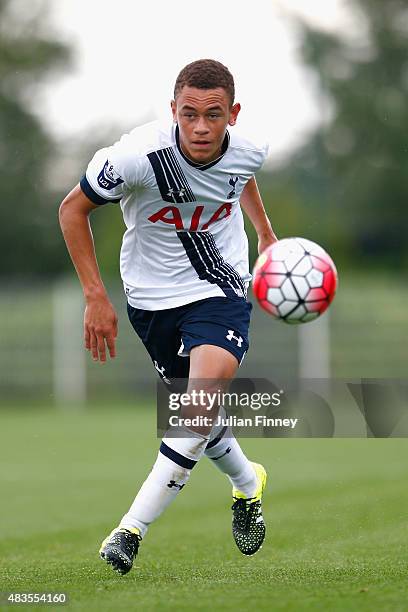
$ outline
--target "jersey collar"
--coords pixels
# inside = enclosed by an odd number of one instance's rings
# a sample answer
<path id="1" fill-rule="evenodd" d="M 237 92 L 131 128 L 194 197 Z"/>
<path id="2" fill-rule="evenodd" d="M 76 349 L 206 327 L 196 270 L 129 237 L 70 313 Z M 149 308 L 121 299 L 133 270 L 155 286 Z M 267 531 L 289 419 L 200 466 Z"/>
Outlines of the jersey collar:
<path id="1" fill-rule="evenodd" d="M 185 155 L 182 150 L 180 145 L 179 134 L 179 128 L 176 123 L 175 132 L 175 137 L 178 150 L 180 154 L 187 163 L 192 166 L 200 170 L 205 170 L 212 167 L 216 164 L 222 159 L 228 148 L 230 140 L 230 136 L 227 130 L 225 136 L 221 149 L 221 155 L 214 160 L 210 162 L 205 164 L 201 164 L 192 160 Z"/>

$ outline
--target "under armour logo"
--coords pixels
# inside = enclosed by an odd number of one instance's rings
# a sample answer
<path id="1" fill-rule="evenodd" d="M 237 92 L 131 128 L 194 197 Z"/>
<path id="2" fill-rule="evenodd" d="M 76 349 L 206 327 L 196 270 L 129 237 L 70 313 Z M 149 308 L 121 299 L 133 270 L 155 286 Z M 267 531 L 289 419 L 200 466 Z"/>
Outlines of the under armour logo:
<path id="1" fill-rule="evenodd" d="M 236 195 L 235 186 L 238 180 L 238 177 L 234 178 L 232 175 L 231 178 L 229 180 L 229 185 L 233 188 L 229 193 L 227 197 L 229 199 Z"/>
<path id="2" fill-rule="evenodd" d="M 171 197 L 175 196 L 184 197 L 185 195 L 185 188 L 181 188 L 178 190 L 172 189 L 174 188 L 169 188 L 169 190 L 167 193 L 167 195 Z"/>
<path id="3" fill-rule="evenodd" d="M 181 484 L 181 485 L 177 483 L 173 480 L 169 480 L 171 481 L 166 485 L 170 488 L 178 488 L 180 491 L 185 485 L 186 484 Z"/>
<path id="4" fill-rule="evenodd" d="M 228 334 L 226 335 L 226 339 L 230 340 L 228 341 L 236 340 L 237 344 L 237 346 L 240 348 L 242 346 L 243 338 L 240 336 L 238 337 L 234 335 L 234 330 L 228 330 Z"/>
<path id="5" fill-rule="evenodd" d="M 164 375 L 165 370 L 164 365 L 161 369 L 159 366 L 157 361 L 155 359 L 154 362 L 154 366 L 155 368 L 158 372 L 164 382 L 168 384 L 171 384 L 171 381 Z"/>

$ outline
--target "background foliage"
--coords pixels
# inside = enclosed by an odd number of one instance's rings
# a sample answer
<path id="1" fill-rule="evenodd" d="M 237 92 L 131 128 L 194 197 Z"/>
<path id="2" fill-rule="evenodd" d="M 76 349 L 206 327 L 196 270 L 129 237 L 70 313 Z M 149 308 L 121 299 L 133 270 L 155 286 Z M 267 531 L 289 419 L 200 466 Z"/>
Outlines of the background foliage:
<path id="1" fill-rule="evenodd" d="M 408 190 L 408 147 L 404 128 L 408 123 L 408 108 L 405 103 L 408 87 L 408 10 L 402 1 L 354 0 L 351 4 L 361 25 L 360 36 L 356 39 L 343 32 L 334 35 L 315 30 L 298 20 L 295 24 L 302 39 L 302 58 L 319 88 L 323 123 L 305 145 L 271 171 L 260 173 L 258 179 L 267 209 L 279 236 L 303 235 L 325 245 L 341 267 L 373 269 L 402 270 L 408 264 L 406 198 Z M 45 79 L 69 68 L 72 57 L 72 51 L 60 42 L 50 38 L 50 32 L 43 29 L 46 4 L 35 4 L 23 15 L 13 12 L 10 0 L 0 0 L 0 201 L 0 241 L 2 245 L 0 275 L 15 278 L 30 276 L 52 277 L 72 268 L 57 225 L 57 209 L 60 201 L 81 175 L 92 152 L 103 144 L 108 144 L 133 126 L 112 126 L 110 133 L 84 134 L 83 142 L 57 144 L 47 132 L 45 118 L 33 113 L 33 102 Z M 107 206 L 92 219 L 97 238 L 98 255 L 105 276 L 118 274 L 118 253 L 123 227 L 118 206 Z M 58 188 L 49 179 L 59 162 Z M 252 261 L 256 255 L 256 241 L 251 239 Z M 60 172 L 66 160 L 71 171 Z M 250 238 L 254 238 L 252 229 L 248 227 Z"/>

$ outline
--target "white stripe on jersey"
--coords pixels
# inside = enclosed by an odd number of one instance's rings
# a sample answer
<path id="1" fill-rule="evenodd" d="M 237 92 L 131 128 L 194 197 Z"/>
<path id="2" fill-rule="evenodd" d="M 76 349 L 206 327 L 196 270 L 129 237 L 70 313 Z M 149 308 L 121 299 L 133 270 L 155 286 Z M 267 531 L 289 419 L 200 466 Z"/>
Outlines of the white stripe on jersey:
<path id="1" fill-rule="evenodd" d="M 214 255 L 218 258 L 219 263 L 223 263 L 224 268 L 230 271 L 231 275 L 235 278 L 238 283 L 240 288 L 244 295 L 247 293 L 246 289 L 245 284 L 232 266 L 222 258 L 216 245 L 214 239 L 213 235 L 207 231 L 206 236 L 212 245 L 213 247 L 213 251 Z"/>
<path id="2" fill-rule="evenodd" d="M 209 275 L 217 281 L 222 281 L 222 279 L 218 276 L 212 273 L 208 267 L 199 249 L 197 244 L 193 238 L 191 232 L 185 232 L 188 237 L 189 237 L 194 248 L 205 268 L 205 269 Z M 199 233 L 194 233 L 194 236 L 199 236 Z"/>
<path id="3" fill-rule="evenodd" d="M 196 200 L 195 196 L 190 187 L 185 177 L 179 164 L 172 148 L 167 148 L 169 149 L 165 149 L 171 159 L 173 166 L 178 173 L 180 182 L 185 188 L 190 197 L 191 200 Z"/>
<path id="4" fill-rule="evenodd" d="M 169 193 L 170 193 L 174 203 L 176 204 L 177 202 L 175 194 L 173 193 L 173 189 L 170 184 L 169 182 L 167 173 L 163 165 L 163 162 L 160 155 L 159 156 L 159 152 L 157 152 L 157 158 L 162 168 L 164 177 L 166 181 L 167 185 L 169 189 Z M 169 172 L 172 174 L 174 180 L 174 178 L 173 173 Z"/>
<path id="5" fill-rule="evenodd" d="M 238 291 L 242 293 L 242 289 L 236 277 L 235 277 L 230 274 L 226 273 L 222 270 L 222 266 L 216 264 L 222 264 L 224 263 L 221 257 L 219 257 L 219 261 L 217 261 L 217 253 L 211 250 L 207 250 L 208 242 L 206 246 L 203 234 L 208 236 L 208 232 L 198 232 L 195 234 L 199 240 L 200 239 L 204 249 L 207 254 L 209 259 L 213 264 L 213 269 L 220 273 L 224 278 L 226 278 L 228 283 L 235 293 L 237 293 L 237 288 L 238 286 Z M 235 281 L 235 288 L 233 282 L 231 281 Z"/>

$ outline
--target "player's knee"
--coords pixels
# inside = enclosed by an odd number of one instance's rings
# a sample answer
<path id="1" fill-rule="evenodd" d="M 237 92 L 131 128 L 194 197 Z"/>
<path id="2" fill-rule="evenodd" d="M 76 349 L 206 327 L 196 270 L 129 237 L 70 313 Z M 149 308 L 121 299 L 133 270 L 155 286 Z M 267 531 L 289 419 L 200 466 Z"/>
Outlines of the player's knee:
<path id="1" fill-rule="evenodd" d="M 203 384 L 211 385 L 214 387 L 226 386 L 225 381 L 232 379 L 236 372 L 238 365 L 238 359 L 230 352 L 222 347 L 211 345 L 203 345 L 193 348 L 190 354 L 190 379 L 203 380 Z"/>

